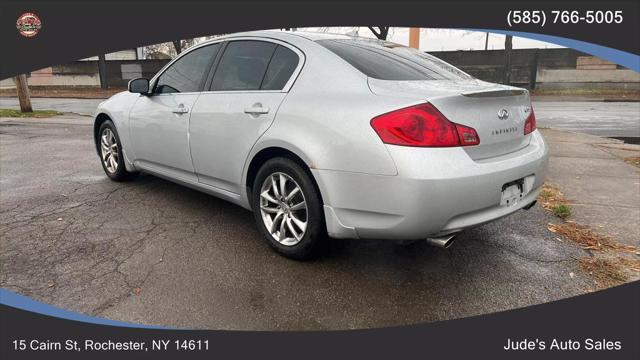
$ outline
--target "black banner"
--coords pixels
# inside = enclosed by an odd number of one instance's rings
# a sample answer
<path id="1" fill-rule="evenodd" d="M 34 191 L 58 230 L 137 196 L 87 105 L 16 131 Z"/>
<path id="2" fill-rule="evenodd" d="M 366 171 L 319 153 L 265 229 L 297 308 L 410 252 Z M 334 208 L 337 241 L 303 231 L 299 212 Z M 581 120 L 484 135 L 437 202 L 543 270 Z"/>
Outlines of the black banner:
<path id="1" fill-rule="evenodd" d="M 226 1 L 141 1 L 27 1 L 5 0 L 0 11 L 0 35 L 4 54 L 0 75 L 0 79 L 41 68 L 107 52 L 185 38 L 250 30 L 311 26 L 408 26 L 441 28 L 497 29 L 545 34 L 584 41 L 638 54 L 638 42 L 629 37 L 640 32 L 638 17 L 640 6 L 637 1 L 534 1 L 524 2 L 502 1 L 363 1 L 252 1 L 248 0 Z M 16 19 L 25 12 L 34 12 L 40 17 L 42 29 L 36 37 L 25 37 L 16 32 Z M 522 20 L 515 22 L 513 10 L 539 11 L 546 21 Z"/>
<path id="2" fill-rule="evenodd" d="M 1 305 L 2 333 L 2 345 L 1 354 L 3 359 L 57 358 L 74 359 L 143 359 L 172 359 L 187 355 L 192 358 L 251 359 L 259 358 L 296 359 L 377 359 L 472 358 L 481 353 L 483 358 L 498 359 L 637 359 L 640 354 L 640 281 L 606 290 L 545 304 L 509 311 L 461 319 L 413 326 L 347 331 L 313 332 L 279 332 L 145 329 L 98 325 L 55 318 Z M 515 345 L 520 350 L 505 350 Z"/>

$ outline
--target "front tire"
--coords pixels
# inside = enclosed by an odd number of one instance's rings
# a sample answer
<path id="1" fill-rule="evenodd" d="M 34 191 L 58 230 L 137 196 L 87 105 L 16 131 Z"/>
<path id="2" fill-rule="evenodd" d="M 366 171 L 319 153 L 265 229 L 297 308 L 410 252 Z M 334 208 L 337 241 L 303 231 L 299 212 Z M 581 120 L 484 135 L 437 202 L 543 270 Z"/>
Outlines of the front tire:
<path id="1" fill-rule="evenodd" d="M 104 172 L 111 180 L 118 181 L 125 181 L 135 177 L 136 173 L 128 172 L 125 166 L 123 153 L 121 143 L 115 126 L 111 120 L 106 120 L 101 125 L 99 129 L 97 141 L 98 143 L 98 150 Z"/>
<path id="2" fill-rule="evenodd" d="M 254 214 L 259 230 L 269 245 L 278 252 L 287 257 L 300 260 L 315 257 L 323 250 L 326 244 L 326 239 L 322 206 L 319 194 L 308 172 L 291 159 L 278 157 L 268 160 L 257 173 L 252 190 L 252 205 Z"/>

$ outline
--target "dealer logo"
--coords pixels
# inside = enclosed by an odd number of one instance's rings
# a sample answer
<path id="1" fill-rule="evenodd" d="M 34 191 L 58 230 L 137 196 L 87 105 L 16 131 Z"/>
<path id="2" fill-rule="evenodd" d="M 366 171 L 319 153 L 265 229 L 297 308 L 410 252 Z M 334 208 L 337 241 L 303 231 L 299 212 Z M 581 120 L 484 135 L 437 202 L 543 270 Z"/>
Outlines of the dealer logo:
<path id="1" fill-rule="evenodd" d="M 35 13 L 27 12 L 19 16 L 16 22 L 16 27 L 18 31 L 22 36 L 27 37 L 32 37 L 38 34 L 42 26 L 41 20 Z"/>

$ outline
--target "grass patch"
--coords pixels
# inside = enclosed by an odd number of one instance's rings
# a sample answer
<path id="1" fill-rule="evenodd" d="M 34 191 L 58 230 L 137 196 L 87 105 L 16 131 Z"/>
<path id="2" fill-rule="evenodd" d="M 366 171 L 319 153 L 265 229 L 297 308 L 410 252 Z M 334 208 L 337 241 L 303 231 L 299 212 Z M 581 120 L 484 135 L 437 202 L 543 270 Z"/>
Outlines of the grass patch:
<path id="1" fill-rule="evenodd" d="M 548 223 L 548 230 L 566 239 L 575 243 L 585 250 L 595 251 L 591 257 L 579 259 L 578 264 L 580 269 L 592 278 L 598 288 L 602 289 L 616 286 L 637 278 L 635 272 L 640 272 L 640 260 L 636 259 L 636 255 L 640 255 L 640 250 L 636 247 L 620 243 L 608 236 L 597 233 L 588 227 L 566 219 L 571 215 L 572 209 L 568 204 L 562 193 L 557 187 L 550 184 L 544 184 L 538 197 L 538 201 L 542 207 L 563 220 L 560 224 Z"/>
<path id="2" fill-rule="evenodd" d="M 539 195 L 539 200 L 544 209 L 551 209 L 555 205 L 556 205 L 563 199 L 563 195 L 557 187 L 550 184 L 545 183 L 543 186 Z"/>
<path id="3" fill-rule="evenodd" d="M 559 189 L 559 188 L 553 185 L 545 183 L 542 188 L 540 193 L 538 197 L 538 200 L 542 207 L 547 210 L 552 211 L 552 213 L 562 219 L 567 219 L 571 215 L 572 211 L 571 207 L 566 203 L 568 202 L 564 197 L 563 193 Z"/>
<path id="4" fill-rule="evenodd" d="M 536 89 L 531 92 L 535 95 L 609 95 L 632 96 L 630 97 L 637 96 L 640 94 L 638 90 L 607 89 L 583 88 L 571 88 L 569 89 Z"/>
<path id="5" fill-rule="evenodd" d="M 629 277 L 626 273 L 625 268 L 617 261 L 599 258 L 584 258 L 579 260 L 580 268 L 591 276 L 595 281 L 597 286 L 601 288 L 608 288 L 622 284 L 628 281 Z"/>
<path id="6" fill-rule="evenodd" d="M 23 113 L 19 110 L 11 109 L 0 109 L 0 117 L 24 118 L 42 118 L 55 116 L 63 114 L 53 110 L 36 110 L 32 112 L 27 112 Z"/>
<path id="7" fill-rule="evenodd" d="M 627 157 L 624 159 L 625 163 L 635 166 L 640 168 L 640 156 L 634 156 L 632 157 Z"/>
<path id="8" fill-rule="evenodd" d="M 596 233 L 586 226 L 578 224 L 574 222 L 566 222 L 559 224 L 549 224 L 548 229 L 554 233 L 556 233 L 580 245 L 583 249 L 599 251 L 610 250 L 615 250 L 632 253 L 638 253 L 639 250 L 635 247 L 619 243 L 610 237 Z"/>
<path id="9" fill-rule="evenodd" d="M 92 86 L 29 86 L 30 93 L 32 97 L 64 98 L 107 98 L 119 92 L 128 90 L 125 88 L 118 88 L 102 89 L 99 85 L 98 87 Z M 17 93 L 15 88 L 11 88 L 7 89 L 0 89 L 0 96 L 16 97 Z"/>
<path id="10" fill-rule="evenodd" d="M 616 94 L 621 93 L 628 94 L 632 94 L 636 92 L 634 90 L 630 90 L 606 89 L 584 88 L 571 88 L 569 89 L 537 89 L 533 91 L 536 94 L 601 94 L 599 93 Z"/>
<path id="11" fill-rule="evenodd" d="M 552 209 L 553 214 L 563 219 L 564 219 L 568 218 L 571 214 L 572 211 L 570 206 L 569 206 L 565 204 L 561 204 L 554 206 Z"/>

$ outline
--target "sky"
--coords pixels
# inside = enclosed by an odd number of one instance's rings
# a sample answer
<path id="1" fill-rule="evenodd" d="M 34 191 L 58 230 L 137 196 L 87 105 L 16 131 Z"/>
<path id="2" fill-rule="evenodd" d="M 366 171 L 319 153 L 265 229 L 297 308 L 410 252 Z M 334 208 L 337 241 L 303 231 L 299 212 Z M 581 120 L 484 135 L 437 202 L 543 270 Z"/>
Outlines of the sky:
<path id="1" fill-rule="evenodd" d="M 463 30 L 422 28 L 420 38 L 420 50 L 425 51 L 475 50 L 484 50 L 486 37 L 486 33 L 482 32 Z M 365 27 L 356 28 L 354 27 L 331 27 L 319 28 L 299 28 L 300 31 L 324 31 L 334 33 L 348 33 L 358 29 L 358 35 L 366 37 L 374 37 L 370 30 Z M 561 46 L 545 42 L 518 37 L 513 37 L 513 48 L 557 48 Z M 409 28 L 391 27 L 387 40 L 408 46 Z M 497 34 L 489 34 L 488 49 L 504 49 L 505 35 Z"/>

